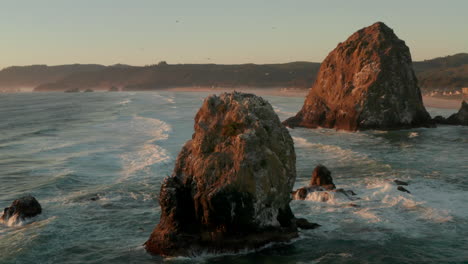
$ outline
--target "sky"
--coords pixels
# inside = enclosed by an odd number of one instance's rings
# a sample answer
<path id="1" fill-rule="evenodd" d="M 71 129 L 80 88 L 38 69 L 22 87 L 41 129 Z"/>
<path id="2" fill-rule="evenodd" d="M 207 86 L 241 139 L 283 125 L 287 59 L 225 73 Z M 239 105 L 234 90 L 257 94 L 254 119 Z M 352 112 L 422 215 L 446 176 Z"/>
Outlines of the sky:
<path id="1" fill-rule="evenodd" d="M 227 64 L 250 63 L 279 63 L 295 61 L 306 61 L 321 62 L 332 49 L 354 32 L 377 21 L 385 22 L 409 46 L 414 60 L 423 60 L 468 51 L 468 0 L 404 0 L 381 1 L 375 0 L 286 0 L 280 1 L 268 0 L 165 0 L 38 0 L 0 0 L 0 68 L 15 65 L 47 64 L 52 65 L 80 63 L 147 65 L 164 60 L 170 64 L 181 63 L 216 63 Z"/>

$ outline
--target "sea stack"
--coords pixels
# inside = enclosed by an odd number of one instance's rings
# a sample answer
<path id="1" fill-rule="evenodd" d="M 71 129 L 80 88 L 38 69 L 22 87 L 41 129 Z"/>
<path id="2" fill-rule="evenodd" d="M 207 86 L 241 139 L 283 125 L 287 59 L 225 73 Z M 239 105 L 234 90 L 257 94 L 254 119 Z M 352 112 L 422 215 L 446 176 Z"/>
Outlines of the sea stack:
<path id="1" fill-rule="evenodd" d="M 321 127 L 352 131 L 370 129 L 389 130 L 424 126 L 425 127 L 433 126 L 433 121 L 423 105 L 421 94 L 412 65 L 412 61 L 410 52 L 404 41 L 398 38 L 391 28 L 380 21 L 353 34 L 344 42 L 339 44 L 326 58 L 321 65 L 317 78 L 307 97 L 301 110 L 293 117 L 286 120 L 284 124 L 290 127 L 301 127 L 314 128 Z"/>
<path id="2" fill-rule="evenodd" d="M 205 252 L 215 253 L 226 252 L 236 252 L 246 249 L 256 249 L 272 242 L 286 242 L 298 235 L 294 216 L 289 205 L 291 199 L 290 195 L 296 178 L 295 155 L 293 141 L 288 131 L 282 124 L 269 103 L 257 95 L 233 92 L 207 97 L 195 117 L 194 133 L 191 140 L 187 141 L 178 156 L 173 174 L 164 180 L 160 193 L 161 218 L 159 223 L 145 244 L 146 249 L 151 253 L 164 256 L 190 256 Z"/>
<path id="3" fill-rule="evenodd" d="M 435 122 L 441 124 L 453 125 L 457 125 L 468 126 L 468 103 L 465 102 L 467 101 L 462 101 L 461 107 L 460 108 L 458 112 L 453 114 L 447 118 L 445 118 L 441 116 L 436 116 L 434 119 Z"/>

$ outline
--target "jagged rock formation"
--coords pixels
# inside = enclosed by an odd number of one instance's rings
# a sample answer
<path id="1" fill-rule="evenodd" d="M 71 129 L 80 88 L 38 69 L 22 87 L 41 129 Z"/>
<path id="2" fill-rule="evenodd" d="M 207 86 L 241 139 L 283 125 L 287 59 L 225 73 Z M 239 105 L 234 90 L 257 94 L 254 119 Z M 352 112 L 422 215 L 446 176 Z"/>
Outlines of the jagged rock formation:
<path id="1" fill-rule="evenodd" d="M 33 196 L 27 195 L 29 196 L 22 197 L 16 200 L 14 200 L 10 206 L 4 209 L 3 215 L 0 217 L 0 221 L 9 225 L 13 225 L 28 218 L 30 218 L 41 214 L 42 210 L 41 206 L 37 200 Z"/>
<path id="2" fill-rule="evenodd" d="M 449 117 L 445 118 L 441 116 L 436 116 L 434 119 L 435 122 L 440 124 L 455 125 L 459 125 L 468 126 L 468 103 L 465 102 L 467 101 L 463 101 L 461 107 L 458 112 L 453 114 Z"/>
<path id="3" fill-rule="evenodd" d="M 287 241 L 297 236 L 295 219 L 289 205 L 291 199 L 290 195 L 296 176 L 294 145 L 288 131 L 282 124 L 269 103 L 263 99 L 252 94 L 234 93 L 226 93 L 220 96 L 208 96 L 196 115 L 193 136 L 184 146 L 179 154 L 172 176 L 165 179 L 160 191 L 161 220 L 145 244 L 146 249 L 151 253 L 166 256 L 188 256 L 203 252 L 224 252 L 258 248 L 268 243 Z"/>
<path id="4" fill-rule="evenodd" d="M 423 105 L 421 93 L 412 66 L 412 61 L 409 49 L 404 42 L 397 37 L 392 30 L 383 23 L 379 22 L 353 33 L 345 42 L 339 44 L 327 57 L 322 64 L 315 82 L 309 93 L 301 110 L 293 117 L 286 120 L 284 124 L 291 127 L 303 127 L 314 128 L 321 127 L 352 131 L 366 129 L 394 129 L 425 126 L 432 126 L 433 122 Z"/>
<path id="5" fill-rule="evenodd" d="M 302 187 L 292 192 L 292 196 L 294 200 L 305 200 L 309 194 L 314 193 L 320 193 L 320 199 L 323 203 L 330 199 L 330 193 L 340 193 L 352 200 L 354 200 L 350 197 L 356 195 L 352 190 L 336 189 L 336 187 L 331 176 L 331 172 L 326 167 L 322 165 L 317 165 L 313 172 L 311 180 L 309 186 Z"/>

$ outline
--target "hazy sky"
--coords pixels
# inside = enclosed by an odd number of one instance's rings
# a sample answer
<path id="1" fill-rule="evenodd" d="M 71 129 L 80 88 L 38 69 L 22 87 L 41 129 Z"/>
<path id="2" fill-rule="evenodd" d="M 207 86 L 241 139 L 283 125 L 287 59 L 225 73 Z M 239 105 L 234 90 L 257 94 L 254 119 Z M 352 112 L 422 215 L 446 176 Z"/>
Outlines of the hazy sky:
<path id="1" fill-rule="evenodd" d="M 411 50 L 414 61 L 468 51 L 468 0 L 404 0 L 366 0 L 320 1 L 306 0 L 261 1 L 257 0 L 188 0 L 184 1 L 130 0 L 126 1 L 114 0 L 0 0 L 0 68 L 12 65 L 88 63 L 110 64 L 121 63 L 136 65 L 154 64 L 161 60 L 171 63 L 267 63 L 297 61 L 321 61 L 339 42 L 343 41 L 352 33 L 377 21 L 382 21 L 395 30 L 396 34 L 405 41 Z"/>

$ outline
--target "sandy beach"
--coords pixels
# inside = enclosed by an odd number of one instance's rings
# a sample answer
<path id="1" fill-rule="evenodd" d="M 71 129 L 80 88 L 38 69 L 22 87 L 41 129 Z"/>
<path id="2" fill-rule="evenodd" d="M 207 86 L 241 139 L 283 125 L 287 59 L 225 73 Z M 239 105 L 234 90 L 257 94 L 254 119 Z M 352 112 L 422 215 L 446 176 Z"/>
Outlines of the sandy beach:
<path id="1" fill-rule="evenodd" d="M 428 107 L 438 108 L 447 109 L 459 109 L 461 105 L 462 99 L 460 98 L 449 98 L 451 99 L 446 98 L 442 98 L 427 96 L 423 96 L 423 101 L 425 106 Z"/>
<path id="2" fill-rule="evenodd" d="M 310 89 L 299 89 L 265 88 L 256 89 L 254 88 L 207 88 L 201 87 L 197 88 L 187 87 L 180 87 L 178 88 L 171 88 L 166 90 L 177 92 L 207 92 L 218 93 L 235 91 L 253 93 L 260 95 L 268 95 L 290 97 L 305 97 Z M 423 101 L 425 106 L 434 108 L 451 109 L 459 109 L 461 104 L 462 98 L 443 98 L 427 96 L 423 96 Z"/>

